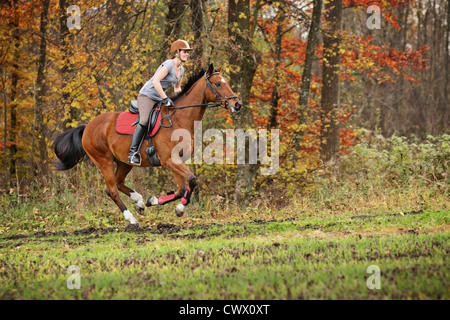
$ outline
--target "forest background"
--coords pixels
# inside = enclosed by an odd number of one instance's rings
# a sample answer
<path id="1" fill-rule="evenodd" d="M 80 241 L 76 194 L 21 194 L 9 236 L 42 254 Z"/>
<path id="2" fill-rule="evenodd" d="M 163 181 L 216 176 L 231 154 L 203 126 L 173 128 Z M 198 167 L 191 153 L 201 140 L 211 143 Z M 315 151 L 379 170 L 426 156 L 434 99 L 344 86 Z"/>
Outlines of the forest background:
<path id="1" fill-rule="evenodd" d="M 85 124 L 99 114 L 110 111 L 125 111 L 142 86 L 168 56 L 168 49 L 173 39 L 186 39 L 194 49 L 187 64 L 185 80 L 210 64 L 222 67 L 222 74 L 245 103 L 243 109 L 234 116 L 226 110 L 208 110 L 203 121 L 203 128 L 280 129 L 280 167 L 276 175 L 259 175 L 261 164 L 198 164 L 190 166 L 201 184 L 193 202 L 214 214 L 214 207 L 263 207 L 275 210 L 295 203 L 306 211 L 370 210 L 371 206 L 401 210 L 424 209 L 438 199 L 438 208 L 448 208 L 450 144 L 449 71 L 450 8 L 447 0 L 338 0 L 334 1 L 192 0 L 78 0 L 0 0 L 0 43 L 0 129 L 2 211 L 32 203 L 47 204 L 59 197 L 58 211 L 107 208 L 112 212 L 116 209 L 103 192 L 103 183 L 98 170 L 88 160 L 80 167 L 64 173 L 54 172 L 52 144 L 57 134 L 80 124 Z M 134 189 L 149 195 L 169 191 L 170 171 L 160 168 L 138 169 L 129 178 Z M 57 226 L 56 220 L 44 217 L 40 224 Z M 11 228 L 10 219 L 2 222 L 3 231 Z"/>

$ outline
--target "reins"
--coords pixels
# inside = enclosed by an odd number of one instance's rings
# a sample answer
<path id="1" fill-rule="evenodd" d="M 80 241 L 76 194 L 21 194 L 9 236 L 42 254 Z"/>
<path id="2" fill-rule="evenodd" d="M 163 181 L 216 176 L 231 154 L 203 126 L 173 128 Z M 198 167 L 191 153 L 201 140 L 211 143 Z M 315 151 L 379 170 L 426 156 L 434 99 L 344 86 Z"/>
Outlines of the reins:
<path id="1" fill-rule="evenodd" d="M 182 109 L 196 107 L 205 107 L 205 106 L 209 108 L 218 107 L 223 105 L 220 103 L 207 103 L 205 104 L 191 105 L 187 106 L 175 107 L 168 107 L 168 109 L 175 109 L 173 110 Z"/>
<path id="2" fill-rule="evenodd" d="M 208 108 L 219 107 L 223 105 L 220 103 L 205 103 L 207 104 L 203 104 L 184 106 L 177 107 L 173 106 L 169 106 L 167 109 L 167 115 L 161 118 L 161 127 L 168 128 L 172 127 L 173 124 L 171 119 L 170 116 L 174 114 L 176 110 L 181 109 L 191 108 L 198 107 L 206 107 Z M 166 126 L 162 124 L 164 119 L 168 119 L 170 125 Z M 169 109 L 174 110 L 173 112 L 169 113 Z"/>

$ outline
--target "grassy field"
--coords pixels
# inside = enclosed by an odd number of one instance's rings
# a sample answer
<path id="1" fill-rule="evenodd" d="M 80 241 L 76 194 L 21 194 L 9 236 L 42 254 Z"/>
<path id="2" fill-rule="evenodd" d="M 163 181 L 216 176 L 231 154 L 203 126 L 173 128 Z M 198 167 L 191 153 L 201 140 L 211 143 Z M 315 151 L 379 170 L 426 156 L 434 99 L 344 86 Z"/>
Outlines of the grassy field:
<path id="1" fill-rule="evenodd" d="M 83 163 L 70 172 L 62 174 L 52 173 L 43 187 L 8 189 L 0 195 L 0 299 L 219 299 L 223 300 L 352 299 L 449 299 L 450 277 L 449 239 L 450 231 L 450 136 L 446 135 L 418 144 L 396 137 L 388 139 L 374 137 L 357 145 L 337 163 L 322 167 L 304 179 L 311 182 L 298 186 L 302 176 L 295 176 L 295 181 L 274 177 L 271 185 L 254 198 L 247 208 L 236 207 L 231 199 L 213 193 L 224 191 L 218 181 L 199 171 L 199 196 L 194 198 L 182 218 L 175 217 L 173 204 L 148 208 L 142 216 L 136 215 L 141 225 L 140 229 L 130 228 L 119 211 L 104 192 L 104 183 L 96 168 Z M 162 171 L 154 171 L 152 177 L 139 168 L 130 174 L 128 184 L 146 197 L 163 194 L 171 188 L 169 181 Z M 211 174 L 218 168 L 206 167 Z M 131 210 L 131 200 L 124 199 Z"/>
<path id="2" fill-rule="evenodd" d="M 58 231 L 6 236 L 0 240 L 0 299 L 278 299 L 448 299 L 450 286 L 449 229 L 450 211 L 441 211 L 416 211 L 401 213 L 385 213 L 366 215 L 305 215 L 286 219 L 252 220 L 245 222 L 213 223 L 161 223 L 139 229 L 127 227 L 89 228 L 72 231 Z M 367 283 L 377 284 L 368 269 L 372 265 L 380 269 L 379 288 L 369 289 Z M 79 274 L 66 273 L 74 265 Z M 78 282 L 81 289 L 72 288 Z"/>

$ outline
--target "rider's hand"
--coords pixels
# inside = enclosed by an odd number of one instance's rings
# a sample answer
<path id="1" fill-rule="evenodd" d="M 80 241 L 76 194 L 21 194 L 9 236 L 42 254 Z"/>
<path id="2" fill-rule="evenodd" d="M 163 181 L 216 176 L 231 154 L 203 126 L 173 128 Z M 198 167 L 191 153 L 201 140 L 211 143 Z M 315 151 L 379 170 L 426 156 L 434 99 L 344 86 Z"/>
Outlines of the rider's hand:
<path id="1" fill-rule="evenodd" d="M 165 105 L 169 107 L 173 107 L 174 105 L 173 101 L 169 98 L 167 96 L 166 98 L 162 100 Z"/>

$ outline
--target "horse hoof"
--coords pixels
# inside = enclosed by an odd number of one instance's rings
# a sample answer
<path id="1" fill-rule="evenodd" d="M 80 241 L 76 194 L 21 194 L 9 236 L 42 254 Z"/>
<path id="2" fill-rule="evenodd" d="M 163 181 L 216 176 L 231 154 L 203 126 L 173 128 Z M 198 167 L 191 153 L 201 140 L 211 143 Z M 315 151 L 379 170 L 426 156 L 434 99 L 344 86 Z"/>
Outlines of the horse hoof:
<path id="1" fill-rule="evenodd" d="M 126 228 L 125 226 L 125 231 L 129 232 L 133 232 L 141 230 L 141 227 L 139 223 L 135 224 L 131 224 L 131 222 Z"/>
<path id="2" fill-rule="evenodd" d="M 148 207 L 157 205 L 159 204 L 158 199 L 157 197 L 153 196 L 151 197 L 147 200 L 145 205 Z"/>
<path id="3" fill-rule="evenodd" d="M 136 206 L 135 209 L 136 210 L 138 214 L 143 215 L 144 213 L 144 208 L 142 208 L 138 206 Z"/>
<path id="4" fill-rule="evenodd" d="M 185 211 L 185 206 L 181 203 L 177 205 L 175 209 L 175 214 L 176 212 L 177 217 L 181 217 L 183 216 Z"/>
<path id="5" fill-rule="evenodd" d="M 137 220 L 131 221 L 128 220 L 130 228 L 131 227 L 140 228 L 140 225 L 138 221 Z"/>
<path id="6" fill-rule="evenodd" d="M 131 212 L 128 209 L 123 212 L 125 220 L 129 222 L 131 223 L 129 224 L 135 225 L 139 225 L 139 223 L 134 217 Z"/>

